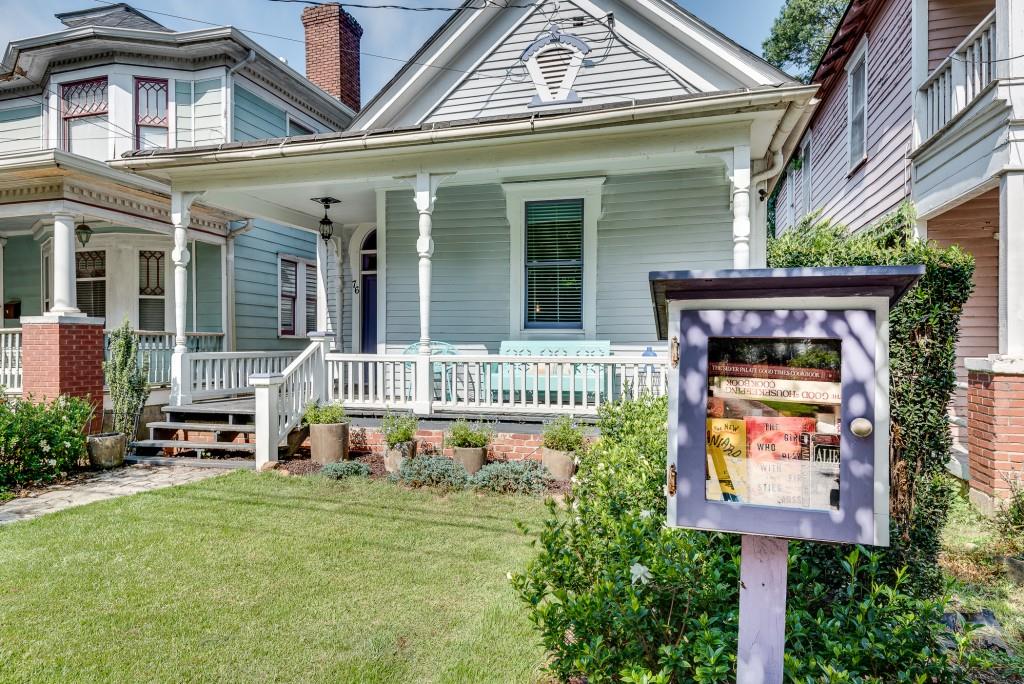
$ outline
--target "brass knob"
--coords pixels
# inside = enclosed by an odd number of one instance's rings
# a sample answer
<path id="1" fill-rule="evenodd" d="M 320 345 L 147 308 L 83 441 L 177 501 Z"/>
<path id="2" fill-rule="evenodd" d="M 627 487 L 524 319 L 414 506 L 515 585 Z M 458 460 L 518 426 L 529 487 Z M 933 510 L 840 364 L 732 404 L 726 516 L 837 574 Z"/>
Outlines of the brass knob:
<path id="1" fill-rule="evenodd" d="M 853 420 L 850 426 L 851 430 L 854 435 L 862 438 L 867 437 L 873 432 L 873 424 L 867 418 L 860 417 Z"/>

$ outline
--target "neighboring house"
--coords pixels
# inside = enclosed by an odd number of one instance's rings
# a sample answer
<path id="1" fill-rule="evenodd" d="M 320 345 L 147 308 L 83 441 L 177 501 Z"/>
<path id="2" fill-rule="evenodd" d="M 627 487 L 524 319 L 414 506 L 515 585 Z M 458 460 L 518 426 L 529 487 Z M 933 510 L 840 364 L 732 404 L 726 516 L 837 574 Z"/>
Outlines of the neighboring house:
<path id="1" fill-rule="evenodd" d="M 305 399 L 341 399 L 351 411 L 411 410 L 436 417 L 479 414 L 536 422 L 555 413 L 592 414 L 598 404 L 646 385 L 662 391 L 668 359 L 666 343 L 658 338 L 647 279 L 651 270 L 764 267 L 766 244 L 766 190 L 790 150 L 816 88 L 800 85 L 668 0 L 552 0 L 523 6 L 479 8 L 468 2 L 448 20 L 341 133 L 129 153 L 113 166 L 170 183 L 173 202 L 187 208 L 193 191 L 203 191 L 201 201 L 229 212 L 316 230 L 323 214 L 309 198 L 331 196 L 342 201 L 329 212 L 343 238 L 319 249 L 316 285 L 331 282 L 330 255 L 340 246 L 344 288 L 338 322 L 321 310 L 316 323 L 342 342 L 330 354 L 314 343 L 282 374 L 244 378 L 235 391 L 257 384 L 257 447 L 265 460 L 298 421 Z M 256 352 L 248 356 L 180 354 L 174 401 L 181 404 L 228 390 L 207 379 L 224 367 L 257 366 Z M 303 10 L 304 22 L 345 15 L 335 4 Z M 175 228 L 184 237 L 188 213 L 181 214 Z"/>
<path id="2" fill-rule="evenodd" d="M 962 476 L 970 477 L 976 499 L 984 505 L 994 495 L 1007 489 L 1006 477 L 1020 477 L 1024 449 L 1017 397 L 1009 397 L 1024 350 L 1024 166 L 1024 150 L 1019 123 L 1024 117 L 1024 4 L 1016 0 L 853 0 L 813 78 L 821 100 L 790 160 L 777 192 L 776 229 L 782 233 L 812 211 L 856 229 L 870 225 L 908 199 L 916 204 L 919 234 L 942 245 L 957 244 L 976 257 L 975 290 L 962 317 L 957 365 L 960 387 L 950 413 Z"/>
<path id="3" fill-rule="evenodd" d="M 197 202 L 182 246 L 186 251 L 185 292 L 175 292 L 172 205 L 167 185 L 108 167 L 105 162 L 130 150 L 226 143 L 342 130 L 359 109 L 358 52 L 345 66 L 356 78 L 329 80 L 329 61 L 321 63 L 329 95 L 237 30 L 229 27 L 173 32 L 128 5 L 120 4 L 57 15 L 63 30 L 10 43 L 0 66 L 0 299 L 4 309 L 0 341 L 0 386 L 20 390 L 20 321 L 46 313 L 82 313 L 105 320 L 107 330 L 128 319 L 151 356 L 150 378 L 158 385 L 169 385 L 175 309 L 183 305 L 188 348 L 194 351 L 302 348 L 309 318 L 316 310 L 316 290 L 305 286 L 316 251 L 314 234 L 292 227 L 250 219 L 252 207 L 239 214 Z M 279 289 L 292 298 L 292 316 L 278 321 Z M 278 271 L 290 275 L 290 287 L 278 288 Z M 361 29 L 353 23 L 345 25 L 356 45 Z M 326 296 L 337 307 L 337 291 Z"/>

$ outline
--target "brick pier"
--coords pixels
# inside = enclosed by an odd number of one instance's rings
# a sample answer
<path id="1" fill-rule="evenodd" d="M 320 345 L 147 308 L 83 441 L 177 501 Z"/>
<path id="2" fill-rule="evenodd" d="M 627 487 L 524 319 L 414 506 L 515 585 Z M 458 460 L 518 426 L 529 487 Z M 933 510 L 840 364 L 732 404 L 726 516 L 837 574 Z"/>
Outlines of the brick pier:
<path id="1" fill-rule="evenodd" d="M 999 500 L 1008 497 L 1011 480 L 1024 484 L 1024 358 L 993 355 L 986 358 L 967 359 L 968 379 L 968 441 L 971 499 L 983 511 L 992 513 Z"/>

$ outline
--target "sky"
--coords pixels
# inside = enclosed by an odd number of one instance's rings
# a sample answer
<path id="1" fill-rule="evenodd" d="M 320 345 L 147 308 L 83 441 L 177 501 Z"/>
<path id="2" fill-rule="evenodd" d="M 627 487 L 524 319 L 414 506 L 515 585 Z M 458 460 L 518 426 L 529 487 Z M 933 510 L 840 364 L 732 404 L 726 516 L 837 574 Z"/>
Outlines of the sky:
<path id="1" fill-rule="evenodd" d="M 303 31 L 299 17 L 304 5 L 296 2 L 278 2 L 264 0 L 127 0 L 135 7 L 171 29 L 190 30 L 215 25 L 234 25 L 298 71 L 304 73 Z M 448 12 L 414 12 L 398 10 L 352 8 L 351 12 L 363 27 L 361 70 L 363 102 L 369 100 L 448 16 Z M 676 0 L 685 8 L 756 54 L 761 54 L 761 45 L 784 0 Z M 0 0 L 0 44 L 5 48 L 13 40 L 54 32 L 64 28 L 53 14 L 101 6 L 97 0 Z M 403 4 L 409 6 L 458 6 L 457 0 L 353 0 L 365 4 Z"/>

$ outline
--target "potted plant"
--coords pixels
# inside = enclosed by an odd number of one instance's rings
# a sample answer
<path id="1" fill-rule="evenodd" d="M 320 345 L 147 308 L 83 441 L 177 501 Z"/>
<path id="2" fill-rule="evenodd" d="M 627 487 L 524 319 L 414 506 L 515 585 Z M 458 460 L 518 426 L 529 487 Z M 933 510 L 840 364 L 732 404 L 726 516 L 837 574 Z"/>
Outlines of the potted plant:
<path id="1" fill-rule="evenodd" d="M 398 415 L 388 413 L 381 419 L 380 430 L 384 437 L 387 447 L 385 455 L 385 467 L 388 473 L 396 473 L 405 459 L 415 457 L 417 444 L 415 440 L 415 436 L 418 429 L 418 419 L 411 415 Z"/>
<path id="2" fill-rule="evenodd" d="M 148 359 L 140 360 L 138 338 L 127 319 L 110 334 L 108 359 L 103 366 L 112 408 L 112 432 L 95 434 L 87 436 L 87 447 L 90 463 L 93 467 L 110 468 L 122 465 L 129 440 L 135 438 L 140 414 L 149 394 L 148 371 Z"/>
<path id="3" fill-rule="evenodd" d="M 340 403 L 321 404 L 317 402 L 311 402 L 306 406 L 303 421 L 309 428 L 312 461 L 322 465 L 348 460 L 349 448 L 349 423 L 346 419 L 344 408 Z"/>
<path id="4" fill-rule="evenodd" d="M 446 437 L 446 445 L 452 448 L 454 460 L 460 462 L 471 475 L 479 471 L 486 460 L 487 448 L 491 441 L 493 434 L 493 429 L 488 425 L 481 423 L 471 423 L 464 419 L 459 419 L 452 424 Z"/>
<path id="5" fill-rule="evenodd" d="M 545 425 L 542 435 L 543 442 L 542 455 L 542 462 L 556 480 L 566 481 L 571 478 L 575 470 L 575 455 L 582 449 L 584 442 L 583 432 L 570 416 L 561 416 Z"/>

